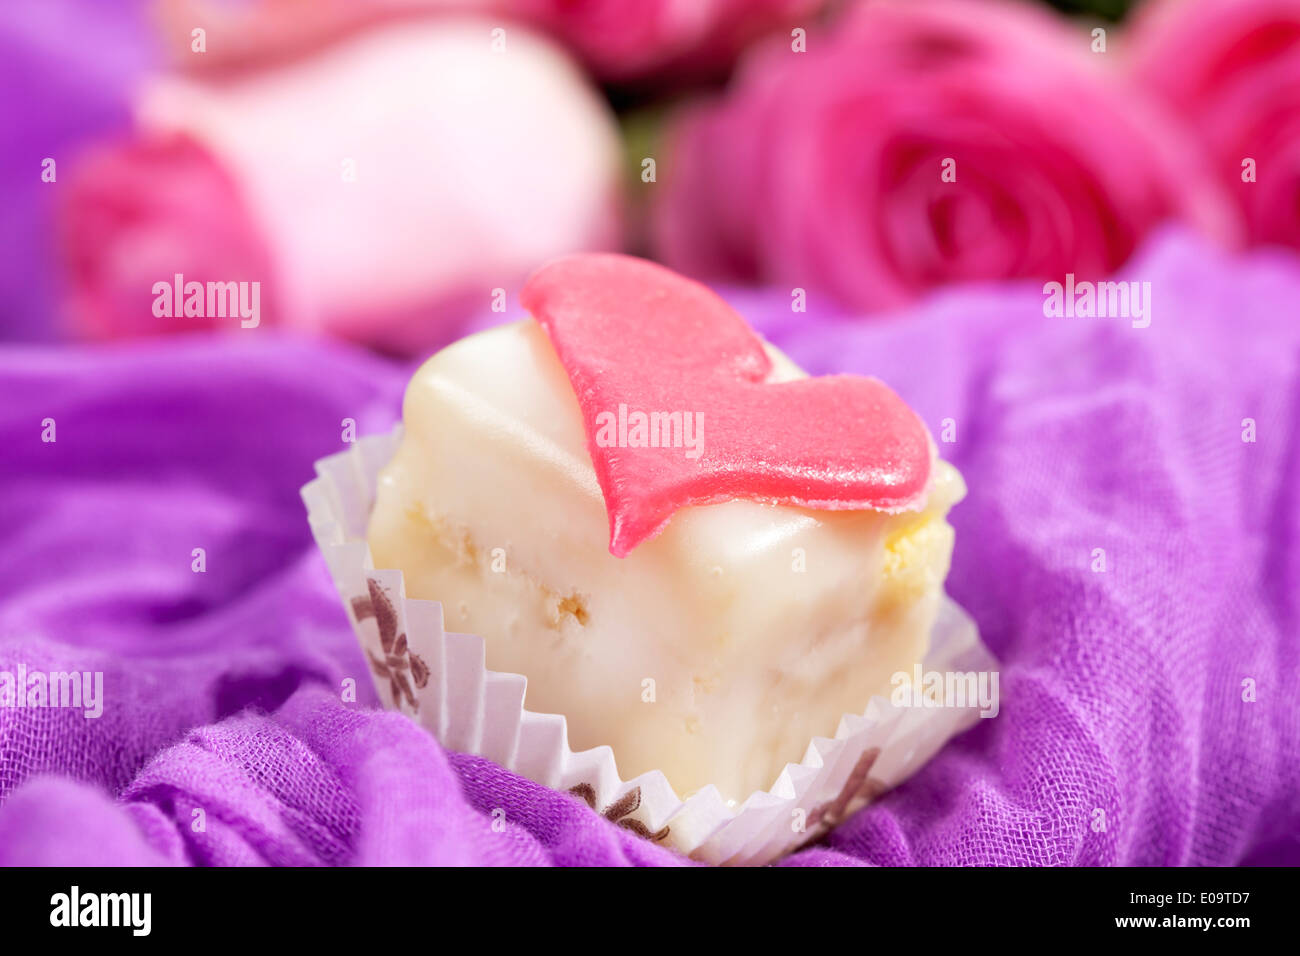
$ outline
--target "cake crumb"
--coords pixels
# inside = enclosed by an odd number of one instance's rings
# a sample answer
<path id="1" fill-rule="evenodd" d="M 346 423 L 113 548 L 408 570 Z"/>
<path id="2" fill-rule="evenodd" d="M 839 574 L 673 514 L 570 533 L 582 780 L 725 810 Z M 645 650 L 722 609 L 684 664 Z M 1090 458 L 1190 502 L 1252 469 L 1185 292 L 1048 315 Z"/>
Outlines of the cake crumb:
<path id="1" fill-rule="evenodd" d="M 708 674 L 698 674 L 693 676 L 693 682 L 697 693 L 710 694 L 717 690 L 720 680 L 719 674 L 714 673 Z"/>
<path id="2" fill-rule="evenodd" d="M 574 594 L 560 600 L 557 609 L 558 617 L 568 613 L 577 621 L 580 626 L 586 626 L 589 620 L 589 613 L 583 600 L 579 595 Z"/>

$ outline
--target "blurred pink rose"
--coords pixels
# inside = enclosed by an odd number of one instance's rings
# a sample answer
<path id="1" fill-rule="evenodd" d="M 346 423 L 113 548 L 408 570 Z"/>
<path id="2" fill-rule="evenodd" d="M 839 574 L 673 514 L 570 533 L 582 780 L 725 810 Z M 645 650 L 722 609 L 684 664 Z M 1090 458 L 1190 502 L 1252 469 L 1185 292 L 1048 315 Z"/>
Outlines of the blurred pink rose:
<path id="1" fill-rule="evenodd" d="M 575 50 L 598 75 L 607 80 L 623 81 L 643 78 L 652 74 L 703 74 L 728 65 L 744 45 L 762 33 L 779 26 L 798 25 L 800 18 L 810 17 L 824 5 L 824 0 L 509 0 L 507 7 L 543 26 Z"/>
<path id="2" fill-rule="evenodd" d="M 76 213 L 66 218 L 61 238 L 71 292 L 68 313 L 77 337 L 106 338 L 210 329 L 233 324 L 216 317 L 155 316 L 153 285 L 160 281 L 173 282 L 176 272 L 201 283 L 267 276 L 270 258 L 265 242 L 251 221 L 230 175 L 199 145 L 184 135 L 142 137 L 139 141 L 103 147 L 81 164 L 68 186 L 67 207 Z"/>
<path id="3" fill-rule="evenodd" d="M 367 26 L 446 13 L 498 15 L 507 0 L 232 0 L 155 0 L 153 7 L 163 46 L 177 70 L 202 73 L 258 68 L 313 53 L 321 47 Z M 197 56 L 192 49 L 194 28 L 203 28 L 205 51 Z"/>
<path id="4" fill-rule="evenodd" d="M 723 73 L 746 44 L 768 30 L 797 25 L 820 10 L 827 0 L 247 0 L 236 5 L 220 0 L 159 0 L 159 12 L 169 48 L 177 53 L 177 64 L 199 70 L 239 66 L 297 55 L 330 38 L 366 23 L 440 11 L 471 11 L 496 18 L 494 23 L 507 29 L 515 22 L 528 22 L 563 43 L 603 80 L 634 83 L 651 77 L 675 83 Z M 209 50 L 202 58 L 189 55 L 191 31 L 197 23 L 206 29 Z"/>
<path id="5" fill-rule="evenodd" d="M 1280 243 L 1300 250 L 1300 0 L 1182 0 L 1176 3 L 1156 3 L 1141 10 L 1129 34 L 1127 51 L 1137 83 L 1156 91 L 1188 122 L 1214 160 L 1214 171 L 1240 205 L 1253 241 Z M 1254 182 L 1242 178 L 1249 167 L 1245 160 L 1254 160 Z"/>
<path id="6" fill-rule="evenodd" d="M 617 185 L 620 156 L 617 130 L 608 108 L 555 47 L 523 30 L 512 30 L 508 56 L 490 51 L 490 22 L 435 18 L 369 30 L 280 67 L 214 81 L 164 79 L 144 91 L 138 109 L 141 142 L 97 154 L 82 168 L 65 215 L 76 324 L 103 334 L 132 334 L 149 328 L 193 328 L 193 320 L 161 321 L 139 313 L 138 290 L 182 272 L 187 280 L 261 281 L 263 322 L 331 332 L 391 351 L 416 352 L 446 339 L 469 311 L 489 308 L 496 288 L 510 293 L 539 262 L 570 251 L 613 247 L 618 242 Z"/>
<path id="7" fill-rule="evenodd" d="M 828 289 L 849 304 L 866 308 L 892 307 L 937 284 L 950 281 L 1105 274 L 1125 260 L 1144 233 L 1166 217 L 1181 216 L 1224 240 L 1234 237 L 1232 210 L 1173 127 L 1105 71 L 1106 56 L 1090 52 L 1090 37 L 1046 13 L 1018 4 L 912 0 L 869 4 L 849 11 L 829 35 L 809 34 L 806 53 L 793 52 L 787 40 L 755 52 L 721 102 L 689 109 L 668 133 L 659 167 L 653 237 L 662 258 L 678 268 L 708 277 L 772 281 Z"/>

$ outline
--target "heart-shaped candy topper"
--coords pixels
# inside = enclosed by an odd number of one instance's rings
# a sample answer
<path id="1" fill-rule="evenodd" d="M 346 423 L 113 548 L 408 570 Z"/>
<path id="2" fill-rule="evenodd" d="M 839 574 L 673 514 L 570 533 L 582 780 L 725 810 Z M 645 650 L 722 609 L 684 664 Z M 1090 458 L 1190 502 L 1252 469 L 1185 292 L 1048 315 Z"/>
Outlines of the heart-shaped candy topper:
<path id="1" fill-rule="evenodd" d="M 925 426 L 894 392 L 877 380 L 847 374 L 769 383 L 774 368 L 760 340 L 737 313 L 707 288 L 648 261 L 619 255 L 595 254 L 562 258 L 535 272 L 522 291 L 522 303 L 546 330 L 574 388 L 583 415 L 589 449 L 609 517 L 611 553 L 620 558 L 660 531 L 679 508 L 743 498 L 823 510 L 904 510 L 918 506 L 925 496 L 931 467 L 931 447 Z"/>

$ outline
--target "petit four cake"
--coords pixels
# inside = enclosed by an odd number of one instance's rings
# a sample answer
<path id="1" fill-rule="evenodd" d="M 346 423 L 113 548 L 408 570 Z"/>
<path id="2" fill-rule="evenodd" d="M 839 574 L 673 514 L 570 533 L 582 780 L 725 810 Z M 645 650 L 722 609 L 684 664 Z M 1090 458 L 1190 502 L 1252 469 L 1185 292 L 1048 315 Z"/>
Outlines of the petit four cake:
<path id="1" fill-rule="evenodd" d="M 907 672 L 925 655 L 954 542 L 945 512 L 965 494 L 959 473 L 939 458 L 921 420 L 882 382 L 859 376 L 808 377 L 708 289 L 649 262 L 619 255 L 581 255 L 553 262 L 530 279 L 521 299 L 532 317 L 470 336 L 437 353 L 418 370 L 404 395 L 404 436 L 381 475 L 367 535 L 375 567 L 401 569 L 408 597 L 442 602 L 448 628 L 482 637 L 489 669 L 525 675 L 529 710 L 564 715 L 573 750 L 610 745 L 623 778 L 658 769 L 683 797 L 711 784 L 729 801 L 772 786 L 785 764 L 799 761 L 813 736 L 833 736 L 843 713 L 861 713 L 873 695 L 889 696 L 893 674 Z"/>

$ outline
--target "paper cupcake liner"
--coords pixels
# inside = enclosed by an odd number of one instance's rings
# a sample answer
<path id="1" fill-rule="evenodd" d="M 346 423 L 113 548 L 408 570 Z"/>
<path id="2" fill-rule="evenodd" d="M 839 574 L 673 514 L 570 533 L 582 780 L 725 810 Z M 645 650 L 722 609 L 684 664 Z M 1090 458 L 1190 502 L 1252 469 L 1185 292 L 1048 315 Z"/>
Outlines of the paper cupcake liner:
<path id="1" fill-rule="evenodd" d="M 843 714 L 834 738 L 813 737 L 800 763 L 789 763 L 769 791 L 756 791 L 738 806 L 728 804 L 711 785 L 682 801 L 659 770 L 622 780 L 610 746 L 575 752 L 569 748 L 564 716 L 531 712 L 524 708 L 526 680 L 522 675 L 490 671 L 485 664 L 485 642 L 478 636 L 445 631 L 441 603 L 406 598 L 402 571 L 374 568 L 366 537 L 379 472 L 394 454 L 403 432 L 400 425 L 390 434 L 363 438 L 349 449 L 316 462 L 317 478 L 302 488 L 309 522 L 372 671 L 376 689 L 385 707 L 403 712 L 426 728 L 448 749 L 481 755 L 541 784 L 573 793 L 612 821 L 700 861 L 731 865 L 767 863 L 820 835 L 850 813 L 911 775 L 949 739 L 979 720 L 978 707 L 897 707 L 884 697 L 872 697 L 861 714 Z M 922 668 L 925 673 L 986 672 L 996 669 L 996 661 L 980 641 L 975 623 L 945 595 Z"/>

